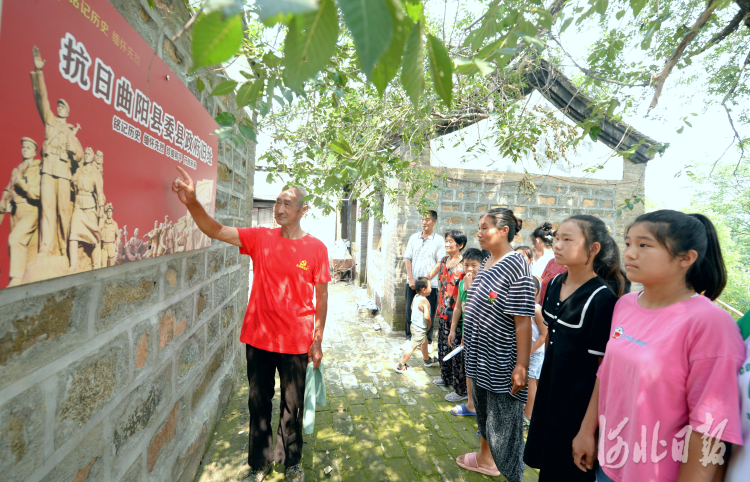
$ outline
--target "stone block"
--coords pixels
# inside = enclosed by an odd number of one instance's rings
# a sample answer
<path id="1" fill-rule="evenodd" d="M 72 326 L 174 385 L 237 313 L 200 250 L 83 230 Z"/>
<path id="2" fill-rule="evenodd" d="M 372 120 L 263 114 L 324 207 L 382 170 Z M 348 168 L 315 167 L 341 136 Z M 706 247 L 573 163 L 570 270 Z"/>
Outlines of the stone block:
<path id="1" fill-rule="evenodd" d="M 210 284 L 202 288 L 197 294 L 197 299 L 195 311 L 196 316 L 196 320 L 200 320 L 201 318 L 205 318 L 210 311 L 212 307 L 212 290 Z"/>
<path id="2" fill-rule="evenodd" d="M 549 208 L 535 207 L 531 207 L 528 211 L 531 217 L 535 218 L 538 220 L 545 221 L 548 219 L 550 211 Z"/>
<path id="3" fill-rule="evenodd" d="M 106 331 L 123 319 L 157 300 L 158 293 L 159 272 L 157 266 L 143 270 L 125 273 L 121 276 L 105 282 L 103 286 L 98 304 L 96 326 L 98 332 Z"/>
<path id="4" fill-rule="evenodd" d="M 233 169 L 228 166 L 223 162 L 217 162 L 218 186 L 228 189 L 232 190 Z"/>
<path id="5" fill-rule="evenodd" d="M 41 466 L 44 459 L 44 435 L 45 409 L 44 396 L 40 387 L 36 385 L 13 398 L 0 409 L 0 466 L 4 481 L 12 482 L 25 480 L 34 470 Z"/>
<path id="6" fill-rule="evenodd" d="M 239 250 L 236 246 L 231 246 L 225 249 L 225 258 L 224 267 L 229 268 L 238 264 L 239 260 Z"/>
<path id="7" fill-rule="evenodd" d="M 228 303 L 221 311 L 221 325 L 224 330 L 230 327 L 234 320 L 234 312 L 235 308 L 233 303 Z"/>
<path id="8" fill-rule="evenodd" d="M 113 457 L 112 462 L 113 468 L 117 473 L 127 468 L 122 466 L 124 458 L 136 447 L 143 436 L 146 428 L 152 424 L 157 414 L 161 412 L 171 398 L 172 361 L 168 360 L 157 374 L 134 389 L 125 398 L 113 411 L 111 417 L 111 422 L 113 438 L 111 447 Z"/>
<path id="9" fill-rule="evenodd" d="M 231 195 L 227 194 L 222 191 L 217 191 L 216 195 L 215 208 L 215 213 L 218 215 L 231 215 L 231 200 L 230 202 Z"/>
<path id="10" fill-rule="evenodd" d="M 90 288 L 75 288 L 59 291 L 53 294 L 27 298 L 3 306 L 0 312 L 0 389 L 35 369 L 45 365 L 74 350 L 87 338 L 87 323 L 90 300 Z"/>
<path id="11" fill-rule="evenodd" d="M 233 273 L 225 273 L 218 278 L 213 284 L 213 296 L 215 300 L 219 303 L 228 298 L 231 292 L 233 292 L 236 287 L 232 282 L 233 278 Z"/>
<path id="12" fill-rule="evenodd" d="M 208 390 L 214 377 L 221 367 L 223 362 L 223 351 L 221 347 L 216 350 L 207 366 L 206 365 L 202 377 L 193 392 L 191 408 L 193 412 L 208 392 Z"/>
<path id="13" fill-rule="evenodd" d="M 219 313 L 216 313 L 209 321 L 207 324 L 207 348 L 210 349 L 219 341 L 222 331 L 222 326 Z"/>
<path id="14" fill-rule="evenodd" d="M 178 422 L 178 417 L 180 409 L 180 400 L 175 404 L 167 419 L 161 427 L 156 433 L 149 444 L 147 451 L 147 469 L 149 473 L 152 472 L 161 452 L 174 438 L 176 433 Z"/>
<path id="15" fill-rule="evenodd" d="M 451 225 L 461 225 L 462 223 L 462 218 L 458 217 L 450 217 L 446 219 L 446 223 L 450 224 Z"/>
<path id="16" fill-rule="evenodd" d="M 536 199 L 536 203 L 540 205 L 544 205 L 551 206 L 555 204 L 556 200 L 556 198 L 551 196 L 544 196 L 538 195 Z"/>
<path id="17" fill-rule="evenodd" d="M 203 357 L 205 342 L 204 335 L 202 330 L 198 330 L 184 343 L 178 359 L 177 374 L 179 382 L 185 381 L 188 378 L 197 370 Z"/>
<path id="18" fill-rule="evenodd" d="M 467 202 L 477 201 L 479 198 L 477 191 L 457 191 L 455 200 L 461 200 Z"/>
<path id="19" fill-rule="evenodd" d="M 103 423 L 100 423 L 83 438 L 82 442 L 44 477 L 44 481 L 57 482 L 77 482 L 105 480 L 105 464 L 103 458 L 104 452 L 108 444 L 104 441 L 103 430 Z"/>
<path id="20" fill-rule="evenodd" d="M 201 253 L 196 255 L 188 257 L 186 260 L 186 264 L 185 281 L 188 286 L 192 286 L 204 280 L 205 274 L 205 253 Z"/>
<path id="21" fill-rule="evenodd" d="M 54 431 L 54 444 L 57 449 L 69 438 L 82 427 L 127 385 L 130 378 L 129 369 L 129 342 L 127 333 L 123 333 L 91 355 L 69 366 L 58 375 L 57 404 Z"/>
<path id="22" fill-rule="evenodd" d="M 136 376 L 146 368 L 152 365 L 155 354 L 154 345 L 155 347 L 155 332 L 152 320 L 147 320 L 140 323 L 133 328 L 132 334 Z"/>
<path id="23" fill-rule="evenodd" d="M 206 276 L 208 278 L 222 270 L 224 262 L 224 249 L 212 249 L 207 253 Z"/>
<path id="24" fill-rule="evenodd" d="M 124 475 L 119 480 L 119 482 L 142 482 L 143 478 L 143 457 L 139 455 Z"/>
<path id="25" fill-rule="evenodd" d="M 442 211 L 444 211 L 459 212 L 463 210 L 462 205 L 458 203 L 443 203 L 441 207 L 442 207 Z"/>
<path id="26" fill-rule="evenodd" d="M 596 200 L 592 199 L 584 199 L 583 202 L 583 206 L 586 207 L 592 207 L 596 206 Z"/>
<path id="27" fill-rule="evenodd" d="M 172 480 L 179 482 L 191 482 L 194 477 L 201 462 L 207 440 L 207 424 L 204 423 L 200 431 L 192 437 L 192 441 L 185 451 L 179 454 L 172 468 Z"/>
<path id="28" fill-rule="evenodd" d="M 191 296 L 178 302 L 157 314 L 157 323 L 159 350 L 161 350 L 168 346 L 173 339 L 177 337 L 183 332 L 193 323 L 193 301 L 194 297 Z"/>
<path id="29" fill-rule="evenodd" d="M 182 269 L 182 259 L 178 260 L 173 260 L 168 262 L 166 271 L 164 275 L 164 289 L 166 295 L 170 295 L 178 291 L 181 285 Z"/>

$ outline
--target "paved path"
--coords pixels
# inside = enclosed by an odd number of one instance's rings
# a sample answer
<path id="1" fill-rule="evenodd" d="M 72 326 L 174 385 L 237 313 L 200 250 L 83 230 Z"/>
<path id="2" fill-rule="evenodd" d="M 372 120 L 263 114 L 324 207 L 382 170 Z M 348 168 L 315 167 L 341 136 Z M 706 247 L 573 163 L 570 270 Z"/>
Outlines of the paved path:
<path id="1" fill-rule="evenodd" d="M 399 348 L 405 337 L 390 335 L 384 323 L 381 330 L 375 330 L 376 321 L 372 319 L 359 321 L 355 300 L 366 297 L 365 291 L 345 284 L 329 286 L 329 310 L 324 339 L 324 367 L 329 405 L 317 408 L 315 433 L 304 438 L 303 462 L 307 481 L 452 481 L 505 480 L 504 476 L 492 478 L 460 469 L 455 462 L 456 456 L 478 449 L 477 425 L 474 417 L 456 417 L 449 414 L 453 404 L 443 400 L 448 390 L 431 383 L 433 377 L 439 376 L 439 368 L 423 368 L 418 352 L 409 363 L 416 368 L 412 374 L 402 375 L 395 372 L 393 366 L 400 356 Z M 242 373 L 237 387 L 221 419 L 196 480 L 200 482 L 239 481 L 247 474 L 247 381 Z M 277 465 L 265 480 L 273 482 L 284 482 L 283 467 Z M 274 401 L 274 428 L 278 425 L 278 381 Z M 534 470 L 527 468 L 524 481 L 537 481 L 538 477 Z"/>

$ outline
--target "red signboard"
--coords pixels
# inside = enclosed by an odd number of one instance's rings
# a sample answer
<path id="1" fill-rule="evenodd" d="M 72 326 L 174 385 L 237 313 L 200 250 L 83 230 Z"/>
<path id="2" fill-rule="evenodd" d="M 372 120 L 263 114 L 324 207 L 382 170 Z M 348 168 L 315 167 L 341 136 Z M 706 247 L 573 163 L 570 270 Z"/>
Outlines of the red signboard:
<path id="1" fill-rule="evenodd" d="M 184 206 L 171 191 L 170 184 L 177 174 L 175 166 L 182 166 L 196 182 L 198 198 L 212 215 L 216 195 L 218 139 L 211 134 L 218 126 L 196 98 L 107 0 L 29 0 L 0 2 L 0 96 L 4 121 L 0 135 L 5 154 L 0 162 L 0 214 L 0 287 L 11 286 L 208 246 L 211 240 L 201 234 Z"/>

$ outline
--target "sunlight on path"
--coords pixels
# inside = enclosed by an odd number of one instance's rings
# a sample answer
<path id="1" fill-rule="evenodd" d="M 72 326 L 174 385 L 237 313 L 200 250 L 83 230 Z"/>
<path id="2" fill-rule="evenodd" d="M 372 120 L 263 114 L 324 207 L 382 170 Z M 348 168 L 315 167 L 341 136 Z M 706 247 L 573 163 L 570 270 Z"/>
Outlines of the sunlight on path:
<path id="1" fill-rule="evenodd" d="M 302 463 L 306 467 L 306 481 L 451 481 L 506 480 L 502 477 L 492 478 L 462 470 L 455 463 L 456 456 L 478 449 L 477 427 L 474 417 L 456 417 L 449 414 L 453 404 L 443 400 L 448 390 L 431 382 L 439 373 L 439 367 L 423 368 L 418 354 L 409 362 L 416 370 L 407 376 L 396 373 L 392 368 L 400 356 L 399 346 L 404 342 L 404 336 L 388 335 L 385 325 L 377 332 L 372 319 L 360 321 L 357 314 L 356 299 L 366 296 L 364 291 L 341 283 L 329 287 L 329 310 L 323 345 L 326 385 L 329 405 L 317 408 L 315 433 L 305 437 Z M 245 374 L 241 373 L 236 389 L 222 417 L 196 480 L 200 482 L 241 481 L 247 472 L 247 384 Z M 284 482 L 284 468 L 277 464 L 265 481 Z M 274 428 L 278 423 L 278 379 L 274 405 Z M 524 481 L 537 481 L 538 475 L 528 467 Z"/>

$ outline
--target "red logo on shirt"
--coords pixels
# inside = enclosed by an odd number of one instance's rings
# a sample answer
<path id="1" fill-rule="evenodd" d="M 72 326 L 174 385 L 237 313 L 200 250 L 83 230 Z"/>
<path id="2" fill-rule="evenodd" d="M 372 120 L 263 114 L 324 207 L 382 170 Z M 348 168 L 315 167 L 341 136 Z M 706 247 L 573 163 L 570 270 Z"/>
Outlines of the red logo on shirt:
<path id="1" fill-rule="evenodd" d="M 296 267 L 300 268 L 304 270 L 308 270 L 307 264 L 305 260 L 302 260 L 298 265 L 297 263 Z"/>

